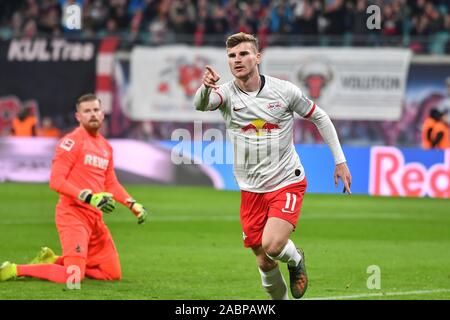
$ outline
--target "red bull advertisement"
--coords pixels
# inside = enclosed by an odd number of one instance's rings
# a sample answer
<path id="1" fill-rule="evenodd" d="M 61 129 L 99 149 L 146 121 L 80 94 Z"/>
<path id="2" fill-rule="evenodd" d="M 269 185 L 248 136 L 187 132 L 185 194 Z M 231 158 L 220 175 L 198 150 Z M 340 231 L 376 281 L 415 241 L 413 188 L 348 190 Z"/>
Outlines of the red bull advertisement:
<path id="1" fill-rule="evenodd" d="M 265 120 L 260 119 L 256 120 L 255 120 L 241 128 L 242 133 L 250 134 L 263 135 L 268 133 L 272 133 L 273 130 L 280 129 L 279 125 L 275 123 L 266 122 Z"/>
<path id="2" fill-rule="evenodd" d="M 159 141 L 151 144 L 127 139 L 112 139 L 111 142 L 117 151 L 115 155 L 118 174 L 129 183 L 156 183 L 211 186 L 218 189 L 239 190 L 233 174 L 233 166 L 236 160 L 231 142 L 216 141 L 195 141 L 190 140 L 176 141 Z M 376 147 L 351 147 L 343 146 L 344 152 L 353 177 L 351 189 L 353 194 L 368 194 L 376 196 L 411 197 L 428 197 L 450 199 L 450 150 L 424 150 L 416 148 Z M 5 138 L 0 140 L 0 181 L 41 182 L 48 181 L 52 157 L 56 140 L 51 138 Z M 342 183 L 335 188 L 333 179 L 334 161 L 328 147 L 324 145 L 304 145 L 296 144 L 295 148 L 301 159 L 308 181 L 308 193 L 342 193 Z M 137 149 L 142 150 L 142 161 L 137 161 L 130 150 Z M 174 163 L 174 152 L 184 161 Z"/>
<path id="3" fill-rule="evenodd" d="M 368 194 L 377 196 L 450 198 L 450 150 L 425 150 L 417 148 L 375 147 L 355 147 L 343 146 L 347 161 L 353 177 L 351 189 L 354 194 Z M 193 164 L 203 160 L 223 181 L 223 189 L 232 190 L 239 190 L 233 175 L 233 161 L 236 157 L 228 154 L 234 151 L 230 142 L 225 143 L 221 141 L 197 143 L 189 141 L 177 142 L 161 142 L 166 147 L 172 149 L 177 148 L 187 151 L 191 155 L 184 154 L 185 159 L 191 158 Z M 333 182 L 334 160 L 331 153 L 326 145 L 304 145 L 296 144 L 295 148 L 302 162 L 308 181 L 308 192 L 315 193 L 341 193 L 343 185 L 335 187 Z M 258 128 L 253 122 L 242 129 L 248 132 L 257 132 Z M 221 154 L 220 158 L 216 158 L 212 162 L 207 156 L 214 150 L 214 154 Z M 179 144 L 183 144 L 182 149 Z"/>
<path id="4" fill-rule="evenodd" d="M 450 149 L 444 152 L 442 150 L 435 153 L 427 151 L 421 151 L 424 157 L 429 158 L 433 156 L 438 158 L 443 155 L 443 159 L 429 165 L 418 158 L 413 160 L 412 158 L 408 160 L 408 155 L 403 152 L 399 149 L 392 147 L 375 147 L 371 148 L 370 163 L 369 194 L 376 195 L 401 196 L 420 197 L 427 196 L 439 198 L 450 198 Z"/>

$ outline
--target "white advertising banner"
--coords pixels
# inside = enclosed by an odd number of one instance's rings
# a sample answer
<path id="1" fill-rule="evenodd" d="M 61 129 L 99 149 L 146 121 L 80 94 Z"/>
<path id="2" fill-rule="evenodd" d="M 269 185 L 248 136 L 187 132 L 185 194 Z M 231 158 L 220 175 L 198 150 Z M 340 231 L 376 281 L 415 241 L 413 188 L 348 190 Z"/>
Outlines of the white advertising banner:
<path id="1" fill-rule="evenodd" d="M 295 84 L 330 115 L 334 119 L 357 120 L 398 120 L 401 116 L 405 90 L 411 55 L 410 50 L 391 48 L 297 48 L 273 47 L 265 50 L 262 58 L 261 73 L 288 80 Z M 205 65 L 211 65 L 221 76 L 219 84 L 233 79 L 228 67 L 225 48 L 199 48 L 179 45 L 154 48 L 144 47 L 134 47 L 131 57 L 131 103 L 125 112 L 133 120 L 177 121 L 188 122 L 196 120 L 219 123 L 222 119 L 219 112 L 197 112 L 193 104 L 193 98 L 197 89 L 201 84 Z"/>
<path id="2" fill-rule="evenodd" d="M 407 78 L 412 52 L 406 49 L 388 48 L 289 48 L 273 47 L 265 50 L 263 54 L 261 67 L 262 73 L 290 81 L 300 87 L 304 93 L 312 99 L 334 119 L 357 120 L 398 120 L 401 115 Z"/>
<path id="3" fill-rule="evenodd" d="M 145 120 L 190 122 L 196 120 L 216 122 L 223 121 L 219 112 L 200 112 L 195 110 L 193 100 L 196 90 L 201 84 L 206 65 L 211 65 L 221 76 L 220 84 L 232 79 L 227 62 L 226 48 L 200 48 L 177 45 L 154 48 L 136 46 L 133 50 L 131 56 L 131 104 L 127 114 L 131 119 L 139 121 Z"/>

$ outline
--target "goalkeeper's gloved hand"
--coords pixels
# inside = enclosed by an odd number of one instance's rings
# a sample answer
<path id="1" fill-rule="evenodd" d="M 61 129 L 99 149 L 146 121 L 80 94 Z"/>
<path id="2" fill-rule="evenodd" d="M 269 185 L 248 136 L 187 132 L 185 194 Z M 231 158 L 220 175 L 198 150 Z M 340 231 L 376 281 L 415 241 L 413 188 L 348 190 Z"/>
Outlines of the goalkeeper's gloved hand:
<path id="1" fill-rule="evenodd" d="M 142 204 L 138 203 L 133 199 L 128 199 L 127 201 L 129 204 L 129 208 L 138 219 L 138 224 L 143 224 L 146 222 L 148 215 L 148 213 L 145 208 Z"/>
<path id="2" fill-rule="evenodd" d="M 100 210 L 105 213 L 110 213 L 114 211 L 116 206 L 116 203 L 111 193 L 103 192 L 93 194 L 91 190 L 86 189 L 81 191 L 78 197 L 83 202 L 87 203 L 93 207 Z"/>

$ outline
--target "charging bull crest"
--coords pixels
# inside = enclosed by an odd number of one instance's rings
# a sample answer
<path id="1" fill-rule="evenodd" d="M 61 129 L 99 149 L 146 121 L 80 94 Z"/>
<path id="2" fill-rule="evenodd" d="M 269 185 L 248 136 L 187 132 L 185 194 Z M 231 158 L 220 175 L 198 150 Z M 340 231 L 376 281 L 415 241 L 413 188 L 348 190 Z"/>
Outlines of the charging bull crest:
<path id="1" fill-rule="evenodd" d="M 192 97 L 202 82 L 201 82 L 203 74 L 203 68 L 197 65 L 193 64 L 183 64 L 178 66 L 178 75 L 179 73 L 178 81 L 185 93 L 187 97 Z"/>
<path id="2" fill-rule="evenodd" d="M 316 99 L 320 98 L 321 94 L 326 87 L 330 84 L 334 77 L 332 68 L 328 63 L 320 61 L 310 61 L 312 62 L 307 62 L 302 65 L 297 72 L 297 78 L 301 85 L 303 87 L 307 89 L 309 94 L 307 95 L 312 99 Z"/>
<path id="3" fill-rule="evenodd" d="M 191 98 L 195 93 L 197 89 L 202 83 L 202 79 L 205 65 L 207 64 L 207 60 L 197 57 L 192 61 L 188 61 L 188 59 L 182 58 L 176 59 L 175 63 L 169 62 L 170 66 L 163 70 L 160 74 L 161 81 L 158 85 L 157 92 L 164 95 L 170 95 L 173 90 L 172 86 L 176 85 L 180 87 L 186 97 Z"/>

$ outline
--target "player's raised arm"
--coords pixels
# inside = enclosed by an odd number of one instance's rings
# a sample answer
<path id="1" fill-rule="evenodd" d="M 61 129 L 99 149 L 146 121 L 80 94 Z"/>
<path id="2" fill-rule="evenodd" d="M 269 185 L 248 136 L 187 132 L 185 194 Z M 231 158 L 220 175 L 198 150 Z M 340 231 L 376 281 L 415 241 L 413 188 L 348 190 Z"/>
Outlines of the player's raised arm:
<path id="1" fill-rule="evenodd" d="M 217 82 L 220 80 L 220 76 L 214 69 L 209 66 L 206 66 L 204 75 L 202 81 L 202 86 L 198 89 L 194 98 L 194 103 L 197 110 L 201 111 L 205 111 L 216 110 L 223 103 L 223 99 L 221 95 L 217 90 L 218 90 Z M 211 95 L 211 91 L 212 92 L 216 93 Z"/>

